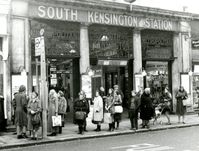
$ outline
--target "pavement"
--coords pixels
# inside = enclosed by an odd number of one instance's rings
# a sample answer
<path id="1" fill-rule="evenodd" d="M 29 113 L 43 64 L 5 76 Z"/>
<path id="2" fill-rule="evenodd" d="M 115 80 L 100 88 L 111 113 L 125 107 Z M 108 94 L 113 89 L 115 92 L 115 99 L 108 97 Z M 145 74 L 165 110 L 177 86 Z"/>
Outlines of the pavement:
<path id="1" fill-rule="evenodd" d="M 176 115 L 171 115 L 170 117 L 171 121 L 171 125 L 166 125 L 167 121 L 165 116 L 163 114 L 153 126 L 153 120 L 150 121 L 150 127 L 149 129 L 145 129 L 141 128 L 141 121 L 140 119 L 138 120 L 139 126 L 138 130 L 130 130 L 130 122 L 128 118 L 126 113 L 126 115 L 123 115 L 120 125 L 119 129 L 112 132 L 108 132 L 108 124 L 103 123 L 101 127 L 103 131 L 99 132 L 95 132 L 96 125 L 92 124 L 90 115 L 87 119 L 87 128 L 88 132 L 84 132 L 83 136 L 82 134 L 77 134 L 78 130 L 78 126 L 70 122 L 66 123 L 62 133 L 63 134 L 58 134 L 57 136 L 53 136 L 37 140 L 38 141 L 27 139 L 17 139 L 17 136 L 12 133 L 14 132 L 7 132 L 1 133 L 0 138 L 0 150 L 3 149 L 13 148 L 20 147 L 31 146 L 43 144 L 53 143 L 57 142 L 70 141 L 85 139 L 89 139 L 101 137 L 106 137 L 110 136 L 121 135 L 139 133 L 152 131 L 156 131 L 168 129 L 182 128 L 184 127 L 199 126 L 199 118 L 198 114 L 189 114 L 185 116 L 185 124 L 181 123 L 178 123 L 178 119 Z M 41 138 L 41 130 L 39 130 L 39 135 Z"/>

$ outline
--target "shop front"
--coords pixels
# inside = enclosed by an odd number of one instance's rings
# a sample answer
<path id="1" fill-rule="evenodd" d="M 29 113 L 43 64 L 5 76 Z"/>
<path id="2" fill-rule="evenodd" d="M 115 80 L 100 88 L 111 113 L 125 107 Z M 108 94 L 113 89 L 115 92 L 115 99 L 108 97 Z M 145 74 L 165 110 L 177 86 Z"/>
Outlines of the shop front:
<path id="1" fill-rule="evenodd" d="M 174 60 L 173 53 L 173 32 L 165 31 L 159 31 L 159 32 L 151 30 L 146 30 L 142 31 L 142 50 L 143 64 L 143 68 L 146 72 L 146 76 L 144 78 L 144 87 L 150 87 L 152 96 L 155 101 L 159 101 L 159 100 L 162 95 L 164 91 L 165 87 L 168 87 L 170 92 L 172 91 L 172 75 L 171 70 L 172 72 L 172 66 L 171 66 Z"/>
<path id="2" fill-rule="evenodd" d="M 25 67 L 28 77 L 28 88 L 30 91 L 35 89 L 39 91 L 40 77 L 40 58 L 35 56 L 35 38 L 40 37 L 40 30 L 44 28 L 44 33 L 47 73 L 45 73 L 48 84 L 48 89 L 62 90 L 67 92 L 66 97 L 74 100 L 77 96 L 80 89 L 85 90 L 88 98 L 94 97 L 94 92 L 102 86 L 105 88 L 105 93 L 110 88 L 117 84 L 124 93 L 124 100 L 127 101 L 131 90 L 135 89 L 137 91 L 146 87 L 151 87 L 153 98 L 158 98 L 161 94 L 164 88 L 168 86 L 173 95 L 173 107 L 175 108 L 176 101 L 174 95 L 180 84 L 180 73 L 188 70 L 190 66 L 189 61 L 189 41 L 184 40 L 185 34 L 190 30 L 185 28 L 186 21 L 181 21 L 185 14 L 174 12 L 180 15 L 175 17 L 166 11 L 162 10 L 161 14 L 155 14 L 151 11 L 143 10 L 135 6 L 136 11 L 129 11 L 126 4 L 119 4 L 111 2 L 102 2 L 91 1 L 89 4 L 81 1 L 77 1 L 73 2 L 69 1 L 47 1 L 39 1 L 35 0 L 30 2 L 21 2 L 28 12 L 23 13 L 25 19 L 22 21 L 15 16 L 20 16 L 20 13 L 16 11 L 12 20 L 13 23 L 17 23 L 17 27 L 13 27 L 13 31 L 20 29 L 22 35 L 18 35 L 14 32 L 15 37 L 22 38 L 23 43 L 18 43 L 17 39 L 12 40 L 12 44 L 16 46 L 20 45 L 21 47 L 25 45 L 25 49 L 12 49 L 13 54 L 18 54 L 23 58 L 19 62 Z M 142 76 L 143 69 L 147 72 L 147 76 Z M 12 65 L 16 70 L 19 63 Z M 17 61 L 18 57 L 13 59 L 13 63 Z M 12 10 L 20 9 L 16 7 Z M 92 71 L 92 76 L 88 73 Z M 31 35 L 29 39 L 28 33 Z M 27 65 L 30 63 L 31 67 Z"/>

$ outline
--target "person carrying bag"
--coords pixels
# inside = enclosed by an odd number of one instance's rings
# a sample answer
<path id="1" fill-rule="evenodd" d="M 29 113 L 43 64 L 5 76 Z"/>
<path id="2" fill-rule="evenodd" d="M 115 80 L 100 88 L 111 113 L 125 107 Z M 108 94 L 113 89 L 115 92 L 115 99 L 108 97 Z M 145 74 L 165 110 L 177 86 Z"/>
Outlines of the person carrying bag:
<path id="1" fill-rule="evenodd" d="M 27 109 L 28 113 L 28 118 L 29 116 L 28 123 L 28 128 L 30 131 L 31 135 L 31 139 L 33 140 L 37 140 L 38 139 L 37 130 L 38 132 L 40 125 L 41 127 L 41 116 L 40 118 L 41 109 L 40 100 L 38 98 L 38 94 L 36 92 L 32 92 L 30 101 L 29 101 Z"/>
<path id="2" fill-rule="evenodd" d="M 74 103 L 74 120 L 75 122 L 78 126 L 79 130 L 78 134 L 83 134 L 83 131 L 86 131 L 86 118 L 89 111 L 89 105 L 86 99 L 84 91 L 80 91 L 79 93 L 79 97 Z"/>
<path id="3" fill-rule="evenodd" d="M 123 110 L 122 103 L 122 99 L 120 94 L 116 89 L 113 94 L 114 104 L 114 112 L 115 110 L 114 117 L 114 126 L 115 128 L 115 123 L 117 123 L 116 128 L 117 130 L 119 127 L 119 123 L 120 123 Z"/>

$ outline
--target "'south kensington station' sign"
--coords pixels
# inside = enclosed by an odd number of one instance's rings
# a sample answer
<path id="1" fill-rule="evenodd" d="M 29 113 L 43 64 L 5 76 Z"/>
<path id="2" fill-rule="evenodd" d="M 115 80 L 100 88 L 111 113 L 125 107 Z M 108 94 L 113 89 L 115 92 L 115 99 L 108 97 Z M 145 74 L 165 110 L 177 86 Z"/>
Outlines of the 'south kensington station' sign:
<path id="1" fill-rule="evenodd" d="M 30 6 L 31 11 L 28 12 L 30 12 L 29 16 L 32 17 L 50 19 L 66 21 L 81 22 L 88 23 L 92 23 L 103 24 L 120 26 L 135 27 L 144 28 L 155 29 L 160 30 L 175 31 L 178 29 L 177 22 L 172 20 L 159 18 L 145 17 L 135 16 L 131 14 L 124 14 L 117 12 L 109 12 L 101 10 L 82 10 L 74 8 L 72 8 L 68 6 L 62 7 L 55 6 L 37 5 L 35 4 Z"/>

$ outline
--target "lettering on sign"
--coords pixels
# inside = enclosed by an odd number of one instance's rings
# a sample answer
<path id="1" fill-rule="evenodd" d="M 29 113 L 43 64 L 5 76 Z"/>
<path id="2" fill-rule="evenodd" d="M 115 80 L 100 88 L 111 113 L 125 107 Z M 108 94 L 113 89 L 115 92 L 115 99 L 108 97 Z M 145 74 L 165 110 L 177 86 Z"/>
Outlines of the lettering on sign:
<path id="1" fill-rule="evenodd" d="M 68 6 L 63 7 L 49 6 L 42 5 L 38 6 L 37 5 L 33 5 L 29 8 L 31 8 L 30 12 L 30 16 L 35 16 L 41 18 L 55 19 L 57 20 L 74 21 L 81 22 L 94 23 L 112 25 L 122 26 L 135 27 L 147 28 L 161 30 L 168 30 L 170 31 L 177 30 L 178 27 L 177 22 L 166 19 L 161 19 L 163 18 L 157 19 L 158 18 L 147 17 L 133 16 L 129 14 L 111 13 L 104 11 L 97 11 L 83 10 L 76 8 L 72 8 Z"/>
<path id="2" fill-rule="evenodd" d="M 38 16 L 42 18 L 46 17 L 52 19 L 67 20 L 77 21 L 77 10 L 64 8 L 58 7 L 50 7 L 42 6 L 38 6 Z"/>
<path id="3" fill-rule="evenodd" d="M 140 18 L 132 16 L 126 15 L 117 14 L 107 13 L 102 12 L 88 11 L 88 22 L 91 23 L 109 24 L 114 25 L 128 26 L 139 27 L 150 28 L 164 30 L 172 30 L 172 22 L 167 20 L 163 20 L 150 18 Z"/>

